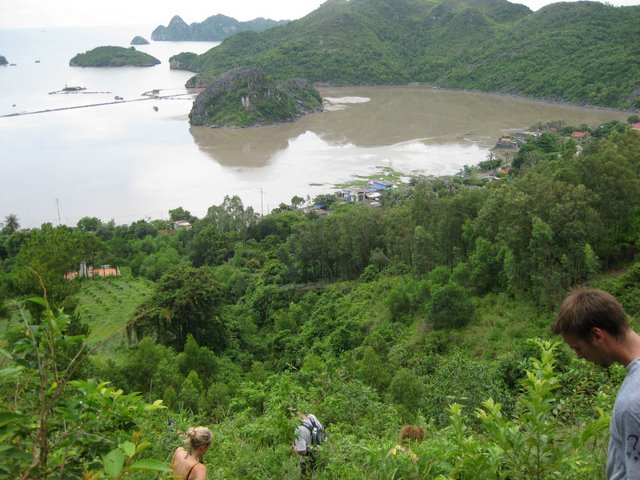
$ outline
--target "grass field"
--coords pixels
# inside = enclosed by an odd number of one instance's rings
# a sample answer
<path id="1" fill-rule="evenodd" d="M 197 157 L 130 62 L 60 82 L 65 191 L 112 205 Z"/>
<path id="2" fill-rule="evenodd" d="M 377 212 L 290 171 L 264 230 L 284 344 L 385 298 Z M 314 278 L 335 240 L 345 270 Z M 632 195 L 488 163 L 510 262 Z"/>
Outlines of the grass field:
<path id="1" fill-rule="evenodd" d="M 120 277 L 112 277 L 103 279 L 94 279 L 85 281 L 77 297 L 79 301 L 77 312 L 82 322 L 88 324 L 91 329 L 86 342 L 92 346 L 100 346 L 107 350 L 111 349 L 125 340 L 126 336 L 126 325 L 132 318 L 137 307 L 148 298 L 152 291 L 152 284 L 144 279 L 135 279 Z"/>

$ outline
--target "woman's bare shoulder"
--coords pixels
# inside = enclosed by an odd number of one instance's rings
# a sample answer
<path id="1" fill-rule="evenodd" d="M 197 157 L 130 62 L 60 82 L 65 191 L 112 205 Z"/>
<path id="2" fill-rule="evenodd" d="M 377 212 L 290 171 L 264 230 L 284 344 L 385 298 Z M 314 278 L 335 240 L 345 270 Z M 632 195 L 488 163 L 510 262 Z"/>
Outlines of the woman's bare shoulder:
<path id="1" fill-rule="evenodd" d="M 178 447 L 175 451 L 173 457 L 174 462 L 178 457 L 182 455 L 186 455 L 188 452 L 182 447 Z"/>
<path id="2" fill-rule="evenodd" d="M 193 468 L 191 478 L 193 480 L 207 480 L 207 469 L 205 465 L 201 463 L 197 463 Z"/>

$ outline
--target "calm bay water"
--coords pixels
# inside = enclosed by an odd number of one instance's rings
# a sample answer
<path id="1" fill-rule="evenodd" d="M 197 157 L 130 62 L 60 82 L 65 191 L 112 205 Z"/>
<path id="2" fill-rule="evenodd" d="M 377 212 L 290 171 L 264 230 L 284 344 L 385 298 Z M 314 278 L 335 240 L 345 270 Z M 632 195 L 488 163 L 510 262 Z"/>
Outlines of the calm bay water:
<path id="1" fill-rule="evenodd" d="M 192 42 L 156 42 L 136 48 L 158 57 L 163 63 L 155 67 L 106 69 L 69 67 L 67 62 L 76 54 L 101 45 L 127 46 L 134 34 L 149 38 L 154 26 L 103 29 L 0 30 L 0 54 L 16 65 L 0 69 L 0 115 L 110 103 L 117 94 L 129 102 L 0 118 L 0 218 L 14 212 L 23 226 L 36 226 L 44 222 L 74 224 L 85 215 L 126 224 L 141 218 L 167 218 L 169 209 L 181 206 L 202 217 L 209 206 L 220 204 L 225 195 L 236 195 L 263 214 L 295 195 L 305 197 L 335 191 L 335 185 L 360 176 L 367 176 L 387 167 L 404 173 L 451 174 L 485 159 L 495 140 L 504 129 L 526 128 L 538 122 L 561 120 L 574 125 L 595 125 L 611 119 L 625 120 L 624 113 L 579 108 L 484 94 L 435 90 L 422 86 L 392 87 L 320 88 L 327 101 L 327 110 L 284 125 L 245 129 L 211 129 L 189 126 L 187 118 L 194 95 L 182 87 L 192 73 L 168 70 L 168 57 L 183 51 L 204 52 L 216 43 Z M 65 86 L 86 86 L 86 93 L 49 95 Z M 158 88 L 162 95 L 181 95 L 163 99 L 150 99 L 141 94 Z"/>

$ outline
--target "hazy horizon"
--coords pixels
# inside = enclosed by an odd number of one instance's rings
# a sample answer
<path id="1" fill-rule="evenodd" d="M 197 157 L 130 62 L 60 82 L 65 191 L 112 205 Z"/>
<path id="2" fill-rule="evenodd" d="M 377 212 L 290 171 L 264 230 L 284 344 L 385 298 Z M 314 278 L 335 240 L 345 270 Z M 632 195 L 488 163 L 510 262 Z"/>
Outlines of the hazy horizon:
<path id="1" fill-rule="evenodd" d="M 219 0 L 212 2 L 201 0 L 185 0 L 179 3 L 160 1 L 141 0 L 134 2 L 123 0 L 112 0 L 111 2 L 91 3 L 84 0 L 67 0 L 63 8 L 54 2 L 46 0 L 1 0 L 0 5 L 0 28 L 41 28 L 87 26 L 121 26 L 166 25 L 174 15 L 179 15 L 186 23 L 200 22 L 213 15 L 222 14 L 242 21 L 246 21 L 261 17 L 277 20 L 294 20 L 305 16 L 320 6 L 324 0 L 276 0 L 269 2 L 254 0 Z M 524 5 L 535 11 L 553 2 L 541 0 L 512 1 Z M 640 5 L 640 0 L 617 0 L 606 3 L 616 6 L 625 6 Z"/>

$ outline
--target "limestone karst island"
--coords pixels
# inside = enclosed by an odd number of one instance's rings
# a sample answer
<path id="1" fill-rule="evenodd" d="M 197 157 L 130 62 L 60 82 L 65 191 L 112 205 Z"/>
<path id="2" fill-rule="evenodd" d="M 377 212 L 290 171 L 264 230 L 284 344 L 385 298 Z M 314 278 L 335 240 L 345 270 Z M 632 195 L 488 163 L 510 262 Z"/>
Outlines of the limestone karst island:
<path id="1" fill-rule="evenodd" d="M 69 62 L 69 66 L 94 67 L 110 67 L 133 66 L 148 67 L 157 65 L 161 63 L 158 59 L 148 54 L 139 51 L 132 47 L 127 48 L 114 46 L 101 46 L 75 56 Z"/>
<path id="2" fill-rule="evenodd" d="M 275 80 L 257 68 L 239 67 L 224 73 L 196 97 L 189 118 L 191 125 L 212 127 L 229 126 L 244 127 L 265 125 L 279 122 L 290 121 L 305 114 L 322 111 L 322 99 L 318 91 L 301 78 L 287 81 Z"/>

